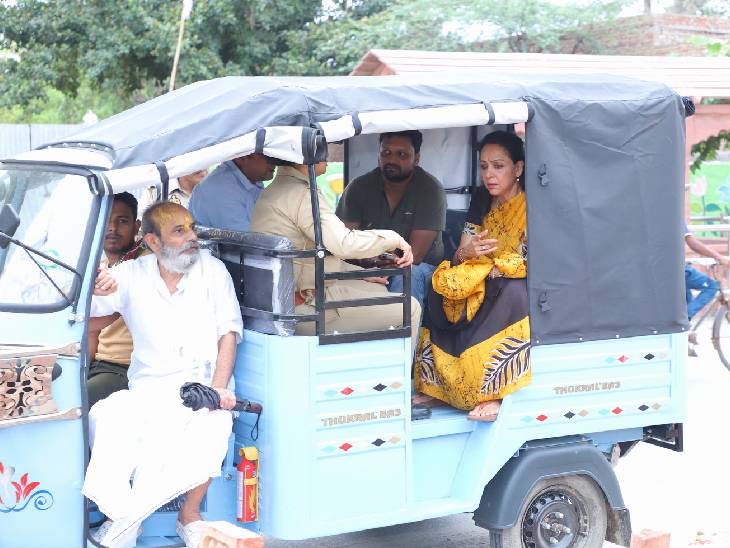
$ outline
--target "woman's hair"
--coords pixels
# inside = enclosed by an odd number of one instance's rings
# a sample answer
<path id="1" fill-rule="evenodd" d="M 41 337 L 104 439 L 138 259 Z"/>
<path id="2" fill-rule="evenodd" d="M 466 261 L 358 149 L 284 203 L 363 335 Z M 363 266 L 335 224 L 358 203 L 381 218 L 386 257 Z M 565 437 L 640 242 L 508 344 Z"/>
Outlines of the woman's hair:
<path id="1" fill-rule="evenodd" d="M 498 145 L 505 149 L 510 158 L 514 163 L 525 160 L 524 143 L 519 137 L 512 133 L 503 130 L 499 130 L 487 134 L 481 139 L 477 147 L 477 152 L 480 154 L 484 147 L 491 144 Z M 481 183 L 472 195 L 472 201 L 478 200 L 479 208 L 479 213 L 482 217 L 489 212 L 491 204 L 491 196 Z M 523 191 L 525 190 L 524 173 L 524 166 L 522 175 L 518 178 L 518 182 Z"/>

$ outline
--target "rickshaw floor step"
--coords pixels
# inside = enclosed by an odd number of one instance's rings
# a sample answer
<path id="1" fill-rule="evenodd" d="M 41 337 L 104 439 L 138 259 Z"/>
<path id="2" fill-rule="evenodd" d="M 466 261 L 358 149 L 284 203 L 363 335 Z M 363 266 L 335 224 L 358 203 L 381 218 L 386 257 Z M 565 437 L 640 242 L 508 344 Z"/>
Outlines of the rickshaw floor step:
<path id="1" fill-rule="evenodd" d="M 179 537 L 145 536 L 141 536 L 137 541 L 136 548 L 183 548 L 186 546 Z"/>
<path id="2" fill-rule="evenodd" d="M 432 408 L 432 413 L 430 418 L 411 422 L 411 428 L 412 438 L 416 439 L 434 437 L 452 434 L 471 432 L 475 429 L 477 422 L 466 419 L 468 412 L 446 406 Z M 480 423 L 486 425 L 491 423 Z"/>

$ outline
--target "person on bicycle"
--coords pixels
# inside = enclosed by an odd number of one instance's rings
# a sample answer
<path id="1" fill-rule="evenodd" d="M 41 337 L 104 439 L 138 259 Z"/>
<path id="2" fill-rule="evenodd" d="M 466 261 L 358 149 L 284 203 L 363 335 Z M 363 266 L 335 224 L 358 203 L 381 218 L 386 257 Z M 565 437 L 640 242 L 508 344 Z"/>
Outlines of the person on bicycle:
<path id="1" fill-rule="evenodd" d="M 695 269 L 690 263 L 685 263 L 685 284 L 688 318 L 691 320 L 694 315 L 698 312 L 709 302 L 710 302 L 720 288 L 718 282 L 711 277 Z M 685 224 L 685 243 L 691 250 L 703 256 L 712 258 L 722 265 L 730 265 L 730 257 L 722 255 L 703 243 L 691 233 Z M 699 294 L 695 297 L 691 291 L 698 290 Z"/>

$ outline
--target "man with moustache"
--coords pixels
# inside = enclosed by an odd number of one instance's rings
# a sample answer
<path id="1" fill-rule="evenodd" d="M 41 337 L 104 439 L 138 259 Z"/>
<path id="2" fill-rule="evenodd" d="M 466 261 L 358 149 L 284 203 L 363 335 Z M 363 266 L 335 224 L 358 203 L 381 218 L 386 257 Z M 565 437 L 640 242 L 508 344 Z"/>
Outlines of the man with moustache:
<path id="1" fill-rule="evenodd" d="M 189 204 L 189 208 L 196 222 L 201 225 L 216 228 L 239 231 L 248 231 L 251 217 L 255 204 L 263 190 L 262 181 L 272 179 L 275 167 L 270 158 L 260 153 L 255 153 L 222 163 L 199 184 L 194 188 Z"/>
<path id="2" fill-rule="evenodd" d="M 354 180 L 347 185 L 338 205 L 336 213 L 349 229 L 390 229 L 401 235 L 411 246 L 413 253 L 412 280 L 412 295 L 423 305 L 433 272 L 442 259 L 444 251 L 441 233 L 445 228 L 446 216 L 446 199 L 441 183 L 419 166 L 422 135 L 418 130 L 405 131 L 381 134 L 378 167 Z M 388 282 L 389 291 L 399 293 L 403 291 L 403 277 L 394 275 Z"/>
<path id="3" fill-rule="evenodd" d="M 116 392 L 93 407 L 88 415 L 92 454 L 82 492 L 109 518 L 96 533 L 97 540 L 104 546 L 134 546 L 140 523 L 156 509 L 183 493 L 186 497 L 178 515 L 177 531 L 188 547 L 197 547 L 204 526 L 200 513 L 200 505 L 212 477 L 219 476 L 232 427 L 231 409 L 235 406 L 235 396 L 230 387 L 237 344 L 242 338 L 242 320 L 232 281 L 224 265 L 208 253 L 199 250 L 191 214 L 179 204 L 158 201 L 145 211 L 142 221 L 143 239 L 152 254 L 99 271 L 90 313 L 99 322 L 120 312 L 132 334 L 134 346 L 129 372 L 129 389 Z M 183 405 L 178 391 L 185 382 L 199 382 L 215 388 L 220 397 L 222 409 L 193 411 Z"/>
<path id="4" fill-rule="evenodd" d="M 114 392 L 127 388 L 127 372 L 130 362 L 132 350 L 132 338 L 122 318 L 117 315 L 115 321 L 100 331 L 89 328 L 88 337 L 89 356 L 93 358 L 88 370 L 87 385 L 89 407 Z M 126 191 L 115 195 L 112 210 L 103 245 L 104 254 L 100 262 L 102 267 L 114 266 L 126 260 L 134 260 L 142 254 L 141 240 L 134 241 L 141 223 L 137 219 L 138 203 L 135 197 Z"/>

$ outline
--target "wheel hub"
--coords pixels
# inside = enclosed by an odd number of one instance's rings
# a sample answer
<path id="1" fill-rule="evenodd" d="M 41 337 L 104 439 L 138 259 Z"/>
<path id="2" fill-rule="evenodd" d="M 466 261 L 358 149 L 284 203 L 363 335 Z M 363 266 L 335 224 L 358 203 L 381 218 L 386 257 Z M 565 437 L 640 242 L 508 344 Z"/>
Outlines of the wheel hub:
<path id="1" fill-rule="evenodd" d="M 523 544 L 528 548 L 567 548 L 573 546 L 577 537 L 584 533 L 587 524 L 581 522 L 580 511 L 567 494 L 555 491 L 551 491 L 540 495 L 533 500 L 524 517 L 522 527 Z"/>

